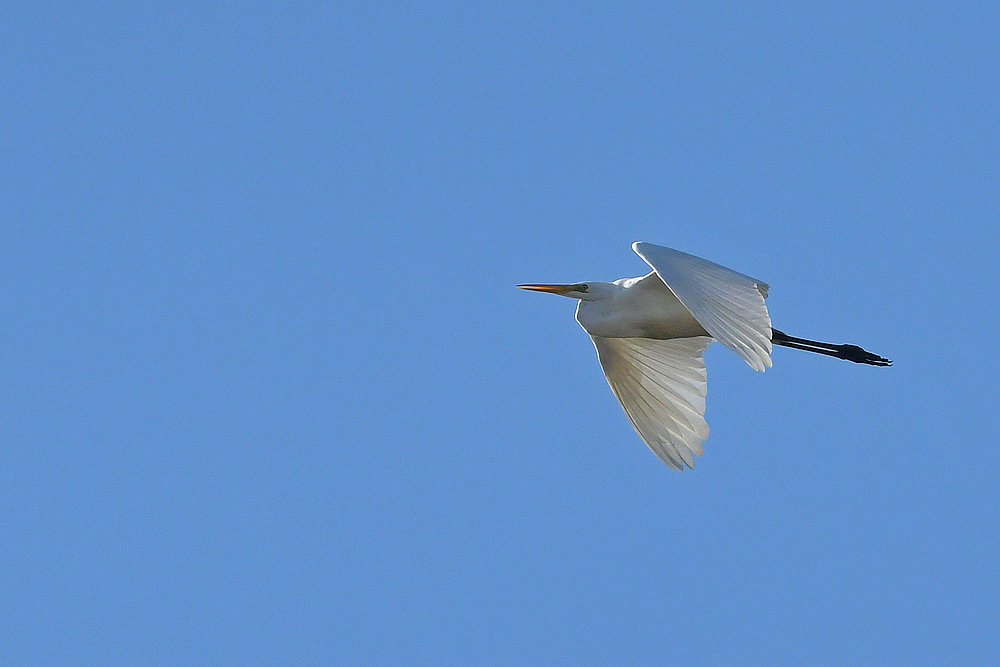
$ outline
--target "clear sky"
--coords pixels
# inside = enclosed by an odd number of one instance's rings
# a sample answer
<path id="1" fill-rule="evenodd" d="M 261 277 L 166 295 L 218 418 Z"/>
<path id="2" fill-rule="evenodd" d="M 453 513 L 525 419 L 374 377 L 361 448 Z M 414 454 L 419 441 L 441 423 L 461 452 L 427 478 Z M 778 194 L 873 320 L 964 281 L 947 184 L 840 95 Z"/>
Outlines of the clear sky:
<path id="1" fill-rule="evenodd" d="M 0 297 L 4 365 L 0 401 L 3 657 L 5 664 L 637 664 L 987 664 L 1000 651 L 1000 428 L 997 416 L 998 222 L 1000 218 L 1000 6 L 995 3 L 610 2 L 8 2 L 0 12 L 3 96 Z M 881 369 L 780 348 L 763 375 L 718 344 L 708 350 L 710 439 L 695 471 L 671 472 L 642 444 L 611 393 L 570 300 L 516 290 L 516 283 L 612 280 L 647 272 L 628 246 L 637 239 L 678 248 L 767 281 L 774 325 L 792 335 L 857 344 L 896 361 Z"/>

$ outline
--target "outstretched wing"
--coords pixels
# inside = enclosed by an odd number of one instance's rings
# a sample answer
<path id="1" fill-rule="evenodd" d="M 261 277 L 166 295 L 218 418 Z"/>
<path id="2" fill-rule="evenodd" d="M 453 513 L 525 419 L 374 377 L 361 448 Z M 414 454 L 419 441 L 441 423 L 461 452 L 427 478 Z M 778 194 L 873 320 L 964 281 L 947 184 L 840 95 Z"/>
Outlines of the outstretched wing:
<path id="1" fill-rule="evenodd" d="M 741 356 L 756 370 L 762 371 L 771 365 L 771 323 L 764 300 L 768 291 L 768 284 L 722 266 L 677 250 L 637 241 L 632 247 L 653 269 L 660 278 L 711 336 Z"/>
<path id="2" fill-rule="evenodd" d="M 703 354 L 713 340 L 706 336 L 664 340 L 640 338 L 608 338 L 592 336 L 601 364 L 612 390 L 620 402 L 635 429 L 652 451 L 670 468 L 683 470 L 685 465 L 694 469 L 694 455 L 703 455 L 702 441 L 708 438 L 709 428 L 704 418 L 707 389 L 707 376 Z"/>

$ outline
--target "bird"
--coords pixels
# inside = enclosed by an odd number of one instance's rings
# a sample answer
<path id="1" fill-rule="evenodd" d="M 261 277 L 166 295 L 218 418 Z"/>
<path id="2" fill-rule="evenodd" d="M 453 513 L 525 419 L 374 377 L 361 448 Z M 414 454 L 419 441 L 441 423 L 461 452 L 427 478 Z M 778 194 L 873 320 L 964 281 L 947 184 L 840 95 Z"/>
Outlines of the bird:
<path id="1" fill-rule="evenodd" d="M 703 353 L 716 340 L 743 358 L 752 368 L 762 372 L 771 365 L 772 344 L 813 352 L 864 364 L 889 367 L 893 362 L 849 343 L 838 345 L 794 337 L 773 328 L 766 304 L 769 284 L 694 255 L 646 242 L 634 242 L 631 248 L 653 269 L 647 275 L 608 282 L 585 282 L 569 284 L 520 284 L 519 289 L 556 294 L 577 299 L 576 320 L 591 337 L 607 381 L 639 436 L 660 460 L 675 471 L 695 467 L 695 455 L 702 457 L 710 429 L 704 417 L 707 391 L 707 373 Z"/>

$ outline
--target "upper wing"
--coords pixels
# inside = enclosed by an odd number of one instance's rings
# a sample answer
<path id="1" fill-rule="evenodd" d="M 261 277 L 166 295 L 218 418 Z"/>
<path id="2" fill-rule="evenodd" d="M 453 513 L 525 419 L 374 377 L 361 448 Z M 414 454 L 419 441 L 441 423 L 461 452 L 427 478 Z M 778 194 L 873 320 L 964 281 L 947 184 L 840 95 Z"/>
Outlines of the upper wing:
<path id="1" fill-rule="evenodd" d="M 672 469 L 683 470 L 685 465 L 694 469 L 694 454 L 703 455 L 702 441 L 708 437 L 709 429 L 704 417 L 707 388 L 707 373 L 702 355 L 713 340 L 706 336 L 664 340 L 640 338 L 608 338 L 592 336 L 603 370 L 614 393 L 621 403 L 631 423 L 650 449 Z"/>
<path id="2" fill-rule="evenodd" d="M 768 291 L 768 284 L 719 265 L 683 252 L 643 242 L 635 242 L 632 247 L 639 256 L 643 258 L 707 332 L 714 338 L 741 356 L 756 370 L 762 371 L 771 365 L 771 323 L 764 300 Z"/>

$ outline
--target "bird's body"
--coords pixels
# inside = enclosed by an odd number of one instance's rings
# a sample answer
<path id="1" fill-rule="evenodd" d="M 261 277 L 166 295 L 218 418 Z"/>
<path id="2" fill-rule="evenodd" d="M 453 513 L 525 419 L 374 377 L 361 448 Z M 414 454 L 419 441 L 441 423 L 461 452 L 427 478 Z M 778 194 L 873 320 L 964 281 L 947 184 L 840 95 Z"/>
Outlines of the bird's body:
<path id="1" fill-rule="evenodd" d="M 773 329 L 765 303 L 769 288 L 766 283 L 697 257 L 661 246 L 637 242 L 632 247 L 655 271 L 645 276 L 614 281 L 553 285 L 519 285 L 523 289 L 548 292 L 580 299 L 575 318 L 592 338 L 609 383 L 637 432 L 656 455 L 673 469 L 694 468 L 694 454 L 703 454 L 702 441 L 708 438 L 709 428 L 704 418 L 707 377 L 702 353 L 716 339 L 744 358 L 751 367 L 761 371 L 772 365 L 770 355 L 773 343 L 875 365 L 890 365 L 889 361 L 852 345 L 835 345 L 791 337 Z"/>
<path id="2" fill-rule="evenodd" d="M 654 339 L 682 338 L 709 335 L 691 313 L 653 271 L 645 277 L 623 279 L 610 283 L 588 283 L 591 292 L 601 290 L 607 297 L 599 300 L 580 300 L 576 312 L 576 318 L 585 331 L 594 336 L 621 338 L 638 337 Z"/>

